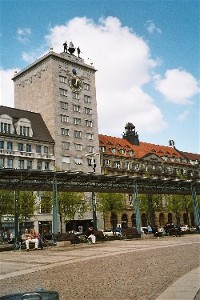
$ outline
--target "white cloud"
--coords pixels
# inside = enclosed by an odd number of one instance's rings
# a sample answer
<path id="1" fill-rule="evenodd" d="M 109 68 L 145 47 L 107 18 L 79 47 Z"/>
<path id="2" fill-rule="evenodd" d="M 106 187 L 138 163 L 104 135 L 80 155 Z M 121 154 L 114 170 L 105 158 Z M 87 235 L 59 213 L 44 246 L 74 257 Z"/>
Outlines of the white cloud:
<path id="1" fill-rule="evenodd" d="M 193 75 L 183 70 L 183 71 L 176 69 L 166 70 L 165 77 L 163 78 L 157 77 L 155 82 L 155 86 L 158 91 L 170 102 L 178 104 L 187 104 L 191 103 L 191 98 L 199 93 L 200 89 L 199 90 L 198 82 L 193 76 Z"/>
<path id="2" fill-rule="evenodd" d="M 177 120 L 182 123 L 182 122 L 186 121 L 190 114 L 190 112 L 187 108 L 187 110 L 185 110 L 181 113 L 178 115 Z"/>
<path id="3" fill-rule="evenodd" d="M 151 81 L 151 72 L 158 63 L 151 58 L 149 46 L 143 39 L 135 34 L 127 27 L 123 27 L 118 19 L 113 17 L 104 18 L 100 19 L 98 25 L 86 18 L 77 18 L 71 20 L 64 25 L 52 27 L 46 39 L 48 45 L 53 46 L 54 52 L 63 52 L 63 44 L 67 39 L 68 45 L 71 39 L 75 46 L 80 48 L 86 63 L 87 63 L 87 58 L 91 58 L 97 70 L 96 77 L 96 84 L 99 120 L 99 133 L 110 133 L 118 135 L 123 131 L 124 127 L 127 122 L 132 122 L 137 126 L 137 130 L 150 131 L 160 131 L 167 126 L 160 110 L 149 95 L 142 90 L 143 85 Z"/>
<path id="4" fill-rule="evenodd" d="M 18 28 L 17 31 L 17 40 L 24 44 L 29 42 L 29 37 L 31 34 L 31 29 L 29 28 Z"/>
<path id="5" fill-rule="evenodd" d="M 14 107 L 14 85 L 12 79 L 14 75 L 15 70 L 14 69 L 10 69 L 6 70 L 0 69 L 0 105 L 2 105 L 10 107 Z"/>
<path id="6" fill-rule="evenodd" d="M 152 34 L 153 33 L 161 33 L 162 32 L 160 28 L 156 27 L 156 26 L 153 21 L 149 20 L 148 20 L 145 25 L 145 27 L 148 31 L 148 32 Z"/>

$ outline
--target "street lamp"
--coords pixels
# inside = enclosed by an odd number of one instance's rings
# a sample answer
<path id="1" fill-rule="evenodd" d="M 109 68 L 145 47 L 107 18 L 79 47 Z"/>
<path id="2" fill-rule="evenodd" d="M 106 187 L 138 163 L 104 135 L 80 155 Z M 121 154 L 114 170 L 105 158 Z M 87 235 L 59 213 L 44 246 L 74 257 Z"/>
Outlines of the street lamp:
<path id="1" fill-rule="evenodd" d="M 97 220 L 96 203 L 96 196 L 95 192 L 92 192 L 92 202 L 93 218 L 93 225 L 94 231 L 97 231 Z M 90 158 L 90 164 L 88 165 L 91 165 L 93 169 L 93 170 L 95 174 L 96 168 L 96 163 L 95 156 L 99 155 L 99 153 L 97 153 L 93 152 L 95 153 L 86 154 L 87 157 Z"/>

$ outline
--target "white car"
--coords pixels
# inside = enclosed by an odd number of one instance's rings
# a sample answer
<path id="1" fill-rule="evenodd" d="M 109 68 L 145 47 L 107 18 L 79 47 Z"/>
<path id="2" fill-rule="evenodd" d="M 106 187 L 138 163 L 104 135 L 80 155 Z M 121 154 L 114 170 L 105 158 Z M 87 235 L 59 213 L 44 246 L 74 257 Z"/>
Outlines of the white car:
<path id="1" fill-rule="evenodd" d="M 182 231 L 187 232 L 185 231 L 190 231 L 190 229 L 189 225 L 185 225 L 180 227 Z"/>
<path id="2" fill-rule="evenodd" d="M 104 236 L 108 239 L 111 237 L 121 238 L 122 237 L 122 233 L 119 231 L 115 231 L 114 234 L 112 230 L 103 230 L 103 232 Z"/>

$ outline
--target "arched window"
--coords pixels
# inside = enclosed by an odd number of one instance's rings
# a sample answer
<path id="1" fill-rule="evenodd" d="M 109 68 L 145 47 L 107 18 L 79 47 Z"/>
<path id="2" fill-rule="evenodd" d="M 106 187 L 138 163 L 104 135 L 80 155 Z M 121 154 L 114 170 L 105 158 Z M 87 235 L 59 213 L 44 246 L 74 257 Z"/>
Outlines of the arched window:
<path id="1" fill-rule="evenodd" d="M 117 226 L 118 222 L 118 218 L 116 213 L 112 212 L 111 214 L 110 221 L 112 227 L 114 230 Z"/>
<path id="2" fill-rule="evenodd" d="M 147 217 L 145 213 L 144 213 L 141 215 L 141 219 L 142 227 L 146 227 L 148 222 L 147 219 Z"/>
<path id="3" fill-rule="evenodd" d="M 185 213 L 183 213 L 183 219 L 184 225 L 188 225 L 188 215 Z"/>
<path id="4" fill-rule="evenodd" d="M 194 217 L 194 213 L 192 211 L 190 214 L 191 226 L 195 227 Z"/>
<path id="5" fill-rule="evenodd" d="M 159 216 L 159 225 L 161 226 L 165 225 L 166 221 L 165 223 L 165 217 L 163 213 L 160 213 Z"/>
<path id="6" fill-rule="evenodd" d="M 128 228 L 128 218 L 127 214 L 123 214 L 122 217 L 122 229 L 124 229 Z"/>
<path id="7" fill-rule="evenodd" d="M 168 213 L 168 223 L 173 223 L 173 222 L 172 219 L 173 221 L 172 214 L 173 213 Z"/>
<path id="8" fill-rule="evenodd" d="M 132 214 L 131 218 L 132 226 L 132 227 L 136 227 L 136 214 L 134 214 L 136 213 Z"/>

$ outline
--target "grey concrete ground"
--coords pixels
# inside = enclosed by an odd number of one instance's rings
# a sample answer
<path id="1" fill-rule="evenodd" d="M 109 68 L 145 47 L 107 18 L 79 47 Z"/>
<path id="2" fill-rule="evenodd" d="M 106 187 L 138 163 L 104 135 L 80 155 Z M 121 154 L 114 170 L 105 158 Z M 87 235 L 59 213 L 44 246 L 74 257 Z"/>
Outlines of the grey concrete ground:
<path id="1" fill-rule="evenodd" d="M 38 288 L 43 288 L 49 290 L 58 290 L 61 299 L 71 300 L 82 299 L 105 300 L 109 299 L 118 300 L 199 300 L 198 290 L 200 289 L 200 235 L 193 234 L 182 237 L 166 237 L 158 239 L 144 238 L 146 239 L 113 241 L 91 245 L 86 244 L 66 247 L 53 247 L 45 250 L 29 251 L 28 254 L 25 250 L 19 251 L 15 251 L 0 252 L 0 296 L 19 292 L 32 291 Z"/>

